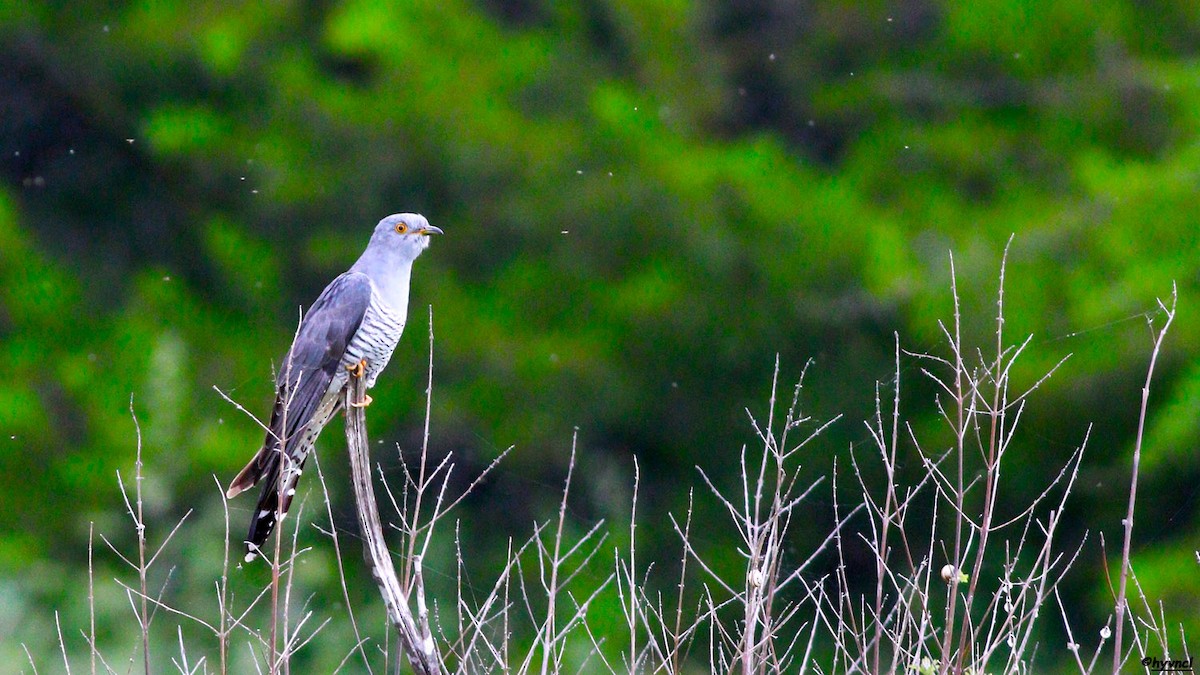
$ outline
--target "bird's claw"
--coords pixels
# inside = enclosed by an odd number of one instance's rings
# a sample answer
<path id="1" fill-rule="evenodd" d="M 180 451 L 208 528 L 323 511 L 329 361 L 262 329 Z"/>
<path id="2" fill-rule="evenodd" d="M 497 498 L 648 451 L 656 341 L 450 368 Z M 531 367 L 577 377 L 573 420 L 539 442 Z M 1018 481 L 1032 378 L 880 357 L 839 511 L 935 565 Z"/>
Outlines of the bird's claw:
<path id="1" fill-rule="evenodd" d="M 353 378 L 362 378 L 365 373 L 365 368 L 367 363 L 366 359 L 361 359 L 356 363 L 347 365 L 346 368 Z M 370 395 L 364 393 L 364 397 L 361 401 L 348 403 L 351 406 L 357 408 L 364 408 L 370 405 L 373 399 Z"/>

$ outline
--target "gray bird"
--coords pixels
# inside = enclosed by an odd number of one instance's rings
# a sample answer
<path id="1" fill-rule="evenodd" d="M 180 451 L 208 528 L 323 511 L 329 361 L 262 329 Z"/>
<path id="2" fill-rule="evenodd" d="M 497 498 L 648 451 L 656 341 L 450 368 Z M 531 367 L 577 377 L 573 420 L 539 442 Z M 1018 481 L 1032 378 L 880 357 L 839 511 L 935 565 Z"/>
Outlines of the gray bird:
<path id="1" fill-rule="evenodd" d="M 246 540 L 246 562 L 252 561 L 276 525 L 276 516 L 286 514 L 295 493 L 296 484 L 319 433 L 343 405 L 343 390 L 352 372 L 365 378 L 365 386 L 370 389 L 389 360 L 406 322 L 411 270 L 414 261 L 430 244 L 429 235 L 443 233 L 418 214 L 391 214 L 378 223 L 363 254 L 352 267 L 329 284 L 303 316 L 293 342 L 276 375 L 276 397 L 264 445 L 231 483 L 226 495 L 230 499 L 262 481 L 263 485 Z M 369 395 L 353 406 L 366 406 L 372 401 Z"/>

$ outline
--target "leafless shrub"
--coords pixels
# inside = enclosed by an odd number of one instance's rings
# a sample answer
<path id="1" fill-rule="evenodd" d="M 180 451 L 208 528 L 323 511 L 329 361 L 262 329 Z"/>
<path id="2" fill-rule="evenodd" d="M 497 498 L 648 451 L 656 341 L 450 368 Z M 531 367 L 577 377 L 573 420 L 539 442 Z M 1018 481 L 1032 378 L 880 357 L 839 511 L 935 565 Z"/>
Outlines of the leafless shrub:
<path id="1" fill-rule="evenodd" d="M 803 371 L 789 398 L 780 399 L 778 358 L 766 413 L 748 415 L 755 442 L 742 448 L 732 489 L 698 466 L 702 495 L 721 508 L 743 564 L 733 576 L 701 551 L 692 505 L 669 518 L 682 549 L 676 571 L 664 576 L 638 547 L 640 467 L 634 460 L 627 546 L 609 550 L 606 521 L 580 525 L 568 519 L 578 449 L 575 437 L 556 515 L 534 524 L 529 538 L 509 541 L 504 563 L 483 586 L 467 583 L 471 550 L 451 512 L 512 449 L 506 450 L 462 491 L 451 495 L 455 458 L 429 455 L 433 383 L 432 316 L 425 427 L 420 455 L 397 476 L 373 466 L 395 522 L 388 526 L 398 555 L 389 551 L 380 528 L 374 550 L 375 566 L 400 558 L 395 583 L 385 587 L 389 616 L 409 634 L 397 643 L 373 638 L 352 607 L 341 541 L 321 464 L 314 458 L 324 503 L 324 523 L 314 526 L 333 543 L 345 616 L 316 616 L 311 595 L 297 600 L 296 565 L 312 548 L 300 545 L 305 500 L 295 510 L 287 548 L 278 532 L 270 582 L 243 598 L 231 588 L 229 510 L 224 500 L 225 547 L 213 615 L 174 606 L 163 599 L 173 571 L 154 589 L 151 571 L 188 517 L 178 520 L 151 553 L 143 505 L 140 429 L 132 493 L 118 474 L 126 510 L 135 527 L 137 552 L 128 556 L 101 533 L 99 537 L 136 578 L 121 584 L 137 621 L 139 638 L 126 667 L 114 667 L 97 646 L 91 544 L 89 534 L 89 628 L 84 633 L 92 673 L 130 670 L 139 653 L 144 671 L 151 670 L 151 626 L 158 610 L 178 621 L 172 636 L 177 655 L 157 657 L 182 673 L 233 672 L 248 658 L 259 672 L 288 673 L 292 658 L 333 622 L 347 621 L 354 639 L 336 670 L 359 664 L 368 671 L 398 669 L 402 652 L 419 672 L 624 672 L 679 674 L 698 668 L 712 672 L 1031 673 L 1039 649 L 1037 628 L 1051 600 L 1058 606 L 1073 662 L 1081 674 L 1094 672 L 1111 637 L 1115 673 L 1135 654 L 1170 659 L 1171 628 L 1164 608 L 1146 597 L 1129 562 L 1142 434 L 1154 365 L 1176 308 L 1162 303 L 1143 395 L 1112 617 L 1086 656 L 1058 589 L 1088 539 L 1065 546 L 1060 533 L 1090 434 L 1048 478 L 1039 494 L 1015 512 L 999 513 L 1008 452 L 1020 435 L 1020 421 L 1035 392 L 1063 363 L 1020 390 L 1011 376 L 1030 339 L 1006 342 L 1002 262 L 993 343 L 987 350 L 964 345 L 958 290 L 951 263 L 954 321 L 941 327 L 946 346 L 940 354 L 906 352 L 896 335 L 892 381 L 876 385 L 875 411 L 864 423 L 870 441 L 848 451 L 848 483 L 836 461 L 825 475 L 806 481 L 800 467 L 836 418 L 817 422 L 802 412 Z M 940 391 L 934 402 L 948 433 L 931 439 L 910 424 L 901 410 L 902 388 L 913 366 Z M 427 600 L 422 568 L 435 538 L 453 537 L 456 593 L 450 600 Z M 814 549 L 798 554 L 786 546 L 801 511 L 814 514 L 813 493 L 828 491 L 833 507 L 827 535 Z M 619 607 L 624 623 L 611 634 L 600 633 L 588 614 L 600 597 Z M 211 649 L 184 640 L 184 625 L 197 626 L 212 636 Z M 56 615 L 61 656 L 70 673 L 69 651 Z M 847 562 L 865 551 L 871 562 L 866 571 Z M 370 466 L 356 474 L 370 486 Z M 902 470 L 915 456 L 920 471 Z M 1136 604 L 1127 603 L 1131 582 Z M 410 618 L 397 623 L 394 610 Z"/>

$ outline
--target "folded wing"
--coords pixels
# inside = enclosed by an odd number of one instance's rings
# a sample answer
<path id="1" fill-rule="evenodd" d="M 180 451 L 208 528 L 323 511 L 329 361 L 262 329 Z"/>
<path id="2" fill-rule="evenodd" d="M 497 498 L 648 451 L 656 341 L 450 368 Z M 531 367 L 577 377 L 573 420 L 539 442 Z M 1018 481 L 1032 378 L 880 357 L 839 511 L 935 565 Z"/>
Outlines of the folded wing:
<path id="1" fill-rule="evenodd" d="M 285 514 L 291 502 L 296 482 L 316 436 L 341 403 L 339 393 L 329 389 L 342 366 L 342 358 L 348 345 L 361 325 L 370 305 L 372 288 L 367 275 L 349 272 L 338 276 L 322 293 L 303 317 L 293 343 L 279 368 L 276 378 L 276 399 L 264 444 L 255 456 L 232 482 L 226 494 L 230 498 L 265 480 L 247 540 L 252 551 L 268 537 L 275 524 L 276 513 Z M 278 502 L 282 494 L 282 509 Z"/>

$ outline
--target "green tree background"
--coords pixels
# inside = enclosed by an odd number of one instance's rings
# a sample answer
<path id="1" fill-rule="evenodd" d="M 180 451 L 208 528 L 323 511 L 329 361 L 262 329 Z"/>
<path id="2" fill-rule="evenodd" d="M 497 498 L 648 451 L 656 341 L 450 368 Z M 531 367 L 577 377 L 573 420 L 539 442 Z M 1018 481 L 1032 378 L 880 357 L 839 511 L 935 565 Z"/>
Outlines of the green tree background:
<path id="1" fill-rule="evenodd" d="M 7 662 L 27 642 L 39 657 L 55 654 L 54 608 L 74 627 L 84 623 L 88 523 L 125 546 L 131 537 L 114 477 L 131 472 L 135 436 L 130 400 L 143 430 L 151 524 L 163 529 L 194 508 L 167 593 L 183 605 L 211 592 L 223 518 L 213 475 L 226 482 L 261 442 L 259 428 L 220 397 L 214 386 L 261 414 L 270 402 L 272 364 L 284 351 L 301 308 L 356 257 L 378 217 L 416 210 L 447 232 L 417 264 L 409 327 L 368 415 L 385 469 L 398 469 L 393 446 L 417 447 L 423 418 L 429 305 L 436 336 L 432 447 L 481 468 L 510 444 L 517 448 L 464 512 L 462 538 L 485 562 L 506 535 L 522 536 L 556 501 L 575 427 L 584 475 L 575 522 L 627 518 L 634 455 L 642 465 L 646 546 L 668 568 L 678 549 L 664 514 L 682 509 L 697 466 L 728 477 L 751 434 L 744 409 L 763 410 L 776 353 L 786 381 L 811 358 L 807 406 L 817 418 L 846 413 L 805 465 L 815 477 L 869 437 L 859 421 L 872 415 L 876 382 L 892 378 L 893 332 L 912 351 L 936 350 L 951 307 L 948 253 L 953 250 L 970 337 L 991 335 L 1000 253 L 1015 232 L 1006 280 L 1008 335 L 1035 337 L 1016 380 L 1027 385 L 1068 353 L 1068 364 L 1036 394 L 1008 472 L 1014 503 L 1035 494 L 1094 424 L 1070 531 L 1093 536 L 1066 591 L 1085 628 L 1098 630 L 1112 607 L 1096 532 L 1118 542 L 1138 404 L 1151 341 L 1145 318 L 1178 282 L 1180 308 L 1151 402 L 1134 562 L 1147 593 L 1191 613 L 1191 635 L 1199 631 L 1200 574 L 1194 552 L 1200 521 L 1200 4 L 1186 0 L 933 2 L 599 0 L 592 3 L 527 0 L 172 2 L 10 2 L 0 5 L 0 522 L 0 651 Z M 122 644 L 136 628 L 120 591 L 97 598 L 106 644 Z M 322 457 L 348 529 L 353 530 L 339 431 L 325 434 Z M 936 428 L 935 389 L 906 363 L 913 425 Z M 314 670 L 337 663 L 352 640 L 331 633 L 304 657 Z M 794 549 L 808 551 L 833 518 L 816 506 Z M 331 571 L 330 552 L 314 532 L 313 583 Z M 731 541 L 716 533 L 699 544 L 734 561 Z M 252 504 L 233 503 L 236 535 Z M 1066 642 L 1047 626 L 1048 652 Z"/>

